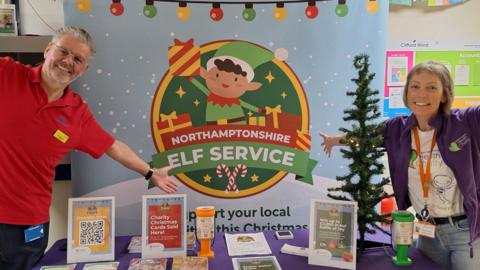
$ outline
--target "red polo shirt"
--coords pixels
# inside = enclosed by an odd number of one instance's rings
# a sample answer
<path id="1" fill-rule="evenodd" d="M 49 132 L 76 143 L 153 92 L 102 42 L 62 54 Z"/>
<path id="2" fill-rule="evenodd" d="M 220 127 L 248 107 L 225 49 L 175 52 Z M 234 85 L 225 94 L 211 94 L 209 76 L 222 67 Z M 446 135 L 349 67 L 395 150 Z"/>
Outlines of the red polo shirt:
<path id="1" fill-rule="evenodd" d="M 55 166 L 63 159 L 64 155 L 73 149 L 77 149 L 98 158 L 112 145 L 115 139 L 99 126 L 88 107 L 79 96 L 67 88 L 63 97 L 48 104 L 47 95 L 41 84 L 41 66 L 34 67 L 26 66 L 14 61 L 10 58 L 0 58 L 0 223 L 33 225 L 47 222 L 49 218 L 49 208 L 51 203 L 52 183 L 55 173 Z"/>

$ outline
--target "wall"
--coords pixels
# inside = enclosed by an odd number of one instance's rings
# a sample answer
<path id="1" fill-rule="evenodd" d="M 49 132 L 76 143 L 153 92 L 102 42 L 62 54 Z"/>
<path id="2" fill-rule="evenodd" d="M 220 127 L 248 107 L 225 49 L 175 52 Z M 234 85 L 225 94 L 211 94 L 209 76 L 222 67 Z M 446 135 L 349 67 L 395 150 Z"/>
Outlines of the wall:
<path id="1" fill-rule="evenodd" d="M 388 40 L 407 40 L 416 38 L 450 40 L 454 39 L 465 40 L 480 40 L 480 16 L 477 15 L 480 8 L 480 1 L 476 0 L 470 0 L 464 3 L 445 7 L 429 7 L 417 0 L 412 7 L 397 5 L 390 5 L 390 12 L 388 20 L 388 32 L 387 34 Z"/>
<path id="2" fill-rule="evenodd" d="M 480 9 L 480 1 L 476 1 L 470 0 L 465 3 L 447 7 L 427 7 L 423 4 L 415 3 L 412 7 L 393 5 L 390 8 L 390 14 L 388 20 L 388 40 L 406 40 L 419 38 L 426 39 L 434 39 L 449 40 L 453 39 L 468 40 L 480 40 L 480 16 L 477 14 Z M 49 241 L 49 248 L 57 239 L 66 238 L 67 224 L 67 200 L 72 194 L 70 181 L 55 181 L 53 188 L 53 197 L 52 206 L 50 211 L 51 217 L 51 225 Z"/>
<path id="3" fill-rule="evenodd" d="M 66 238 L 67 234 L 67 222 L 68 202 L 68 198 L 72 196 L 72 188 L 71 181 L 55 181 L 53 185 L 53 192 L 52 205 L 50 209 L 50 223 L 49 240 L 47 250 L 58 240 L 61 239 Z"/>

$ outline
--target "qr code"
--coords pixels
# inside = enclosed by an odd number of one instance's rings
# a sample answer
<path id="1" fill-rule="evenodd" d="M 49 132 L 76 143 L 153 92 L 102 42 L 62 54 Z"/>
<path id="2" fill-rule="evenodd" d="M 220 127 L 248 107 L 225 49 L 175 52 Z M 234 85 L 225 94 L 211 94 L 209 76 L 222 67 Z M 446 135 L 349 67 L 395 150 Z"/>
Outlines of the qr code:
<path id="1" fill-rule="evenodd" d="M 80 245 L 97 245 L 104 244 L 104 239 L 105 227 L 104 220 L 90 220 L 86 221 L 80 221 L 80 232 L 79 230 Z"/>

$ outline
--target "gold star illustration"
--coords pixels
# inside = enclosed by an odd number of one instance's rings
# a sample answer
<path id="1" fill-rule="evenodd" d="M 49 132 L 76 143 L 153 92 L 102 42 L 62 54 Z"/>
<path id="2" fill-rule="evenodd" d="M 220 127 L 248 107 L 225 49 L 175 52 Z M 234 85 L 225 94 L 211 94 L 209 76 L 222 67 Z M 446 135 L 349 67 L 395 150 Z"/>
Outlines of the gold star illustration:
<path id="1" fill-rule="evenodd" d="M 250 111 L 247 113 L 250 118 L 253 114 L 254 113 Z"/>
<path id="2" fill-rule="evenodd" d="M 200 102 L 198 99 L 194 99 L 196 100 L 192 103 L 196 104 L 194 105 L 197 106 L 201 103 Z"/>
<path id="3" fill-rule="evenodd" d="M 269 73 L 265 78 L 266 79 L 267 79 L 270 84 L 271 84 L 271 83 L 275 78 L 272 74 L 270 70 Z"/>
<path id="4" fill-rule="evenodd" d="M 204 176 L 203 177 L 204 182 L 206 182 L 210 183 L 211 181 L 211 177 L 207 174 Z"/>
<path id="5" fill-rule="evenodd" d="M 281 94 L 281 96 L 284 100 L 285 99 L 287 95 L 284 90 Z"/>
<path id="6" fill-rule="evenodd" d="M 181 99 L 186 93 L 181 86 L 180 86 L 178 90 L 177 89 L 176 93 Z"/>
<path id="7" fill-rule="evenodd" d="M 258 176 L 254 173 L 250 178 L 252 182 L 257 182 L 259 178 L 259 176 Z"/>

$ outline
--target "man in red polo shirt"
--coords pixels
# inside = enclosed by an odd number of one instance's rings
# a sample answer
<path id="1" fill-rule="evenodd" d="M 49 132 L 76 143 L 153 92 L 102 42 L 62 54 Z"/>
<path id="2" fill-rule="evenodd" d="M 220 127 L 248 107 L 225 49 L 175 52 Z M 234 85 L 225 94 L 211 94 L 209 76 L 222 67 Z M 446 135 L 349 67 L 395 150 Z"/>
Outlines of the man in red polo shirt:
<path id="1" fill-rule="evenodd" d="M 178 188 L 174 180 L 167 175 L 169 168 L 153 169 L 141 159 L 124 143 L 116 139 L 101 128 L 80 96 L 72 92 L 69 85 L 86 71 L 89 61 L 95 52 L 95 48 L 90 36 L 85 30 L 74 27 L 66 27 L 59 30 L 48 45 L 44 52 L 44 64 L 36 67 L 25 66 L 8 58 L 0 58 L 0 269 L 30 269 L 43 254 L 48 242 L 49 209 L 51 201 L 52 183 L 55 173 L 54 168 L 63 159 L 64 155 L 73 149 L 77 149 L 98 158 L 105 153 L 124 166 L 141 174 L 167 193 L 175 192 Z M 24 234 L 34 230 L 45 234 L 34 241 Z"/>

